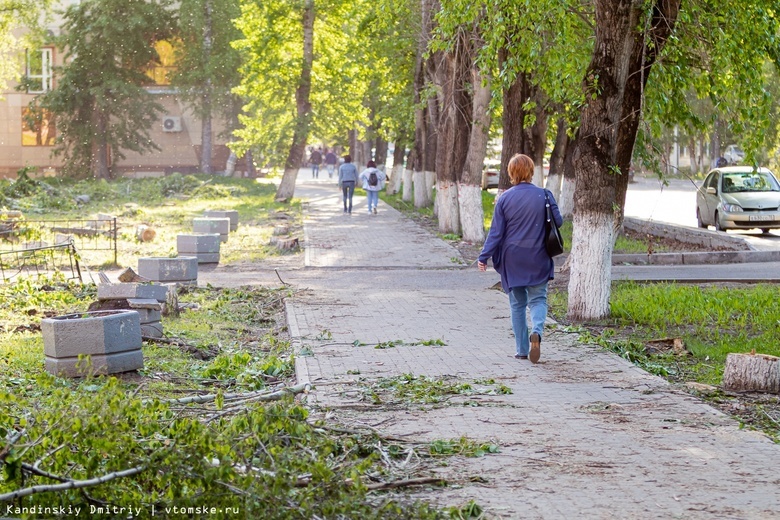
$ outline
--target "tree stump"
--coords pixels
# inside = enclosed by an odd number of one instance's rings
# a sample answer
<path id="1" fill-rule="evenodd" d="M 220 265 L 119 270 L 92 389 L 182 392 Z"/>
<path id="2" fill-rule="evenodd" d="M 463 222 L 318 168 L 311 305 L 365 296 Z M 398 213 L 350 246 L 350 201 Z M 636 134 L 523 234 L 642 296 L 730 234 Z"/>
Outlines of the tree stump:
<path id="1" fill-rule="evenodd" d="M 156 231 L 152 227 L 145 225 L 139 225 L 136 230 L 136 237 L 139 241 L 144 242 L 148 242 L 153 241 L 156 235 Z"/>
<path id="2" fill-rule="evenodd" d="M 727 355 L 723 379 L 723 388 L 732 391 L 746 391 L 770 393 L 780 393 L 780 358 L 774 356 L 751 353 L 747 354 L 731 353 Z"/>

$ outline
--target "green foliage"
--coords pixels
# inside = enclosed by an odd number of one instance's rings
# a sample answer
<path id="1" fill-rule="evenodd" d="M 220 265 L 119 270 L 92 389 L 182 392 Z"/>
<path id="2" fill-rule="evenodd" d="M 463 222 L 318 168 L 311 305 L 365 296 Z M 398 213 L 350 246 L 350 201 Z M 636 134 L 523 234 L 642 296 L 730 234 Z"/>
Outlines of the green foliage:
<path id="1" fill-rule="evenodd" d="M 117 159 L 124 158 L 123 149 L 141 153 L 157 148 L 147 133 L 162 108 L 143 86 L 149 81 L 144 70 L 159 59 L 153 46 L 156 41 L 170 37 L 173 23 L 169 0 L 150 2 L 139 0 L 92 0 L 69 6 L 66 12 L 61 35 L 55 41 L 65 56 L 65 65 L 58 70 L 54 89 L 36 99 L 35 104 L 56 114 L 58 135 L 55 153 L 64 156 L 66 174 L 73 177 L 106 176 L 108 172 L 101 169 L 102 165 L 107 166 L 109 153 Z"/>
<path id="2" fill-rule="evenodd" d="M 499 453 L 499 447 L 494 444 L 476 442 L 465 437 L 449 440 L 436 440 L 429 444 L 429 453 L 433 456 L 439 456 L 443 455 L 447 456 L 456 455 L 460 455 L 468 457 L 481 457 L 486 455 Z"/>
<path id="3" fill-rule="evenodd" d="M 166 320 L 166 330 L 193 342 L 203 338 L 200 332 L 204 313 L 208 318 L 211 348 L 220 349 L 216 358 L 201 362 L 173 346 L 143 345 L 147 366 L 134 377 L 95 377 L 76 380 L 56 378 L 43 371 L 41 337 L 24 329 L 45 315 L 83 310 L 95 294 L 93 286 L 80 286 L 54 278 L 0 286 L 0 298 L 8 304 L 0 308 L 0 371 L 0 440 L 0 495 L 33 486 L 47 486 L 61 479 L 85 480 L 103 477 L 106 481 L 83 490 L 35 493 L 16 503 L 25 507 L 76 508 L 91 512 L 90 518 L 116 518 L 116 510 L 89 509 L 97 504 L 131 505 L 139 510 L 136 517 L 172 516 L 171 508 L 217 507 L 215 518 L 305 519 L 309 518 L 440 519 L 443 514 L 423 504 L 404 504 L 387 497 L 368 496 L 363 481 L 365 474 L 377 475 L 375 448 L 350 435 L 330 435 L 311 420 L 306 409 L 291 398 L 269 403 L 228 398 L 226 390 L 238 392 L 259 388 L 292 374 L 289 345 L 261 326 L 269 322 L 268 315 L 281 312 L 281 291 L 259 288 L 229 289 L 200 288 L 182 292 L 179 301 L 202 306 Z M 176 400 L 184 395 L 210 394 L 217 386 L 214 400 L 188 404 Z M 476 452 L 485 448 L 463 442 L 463 449 Z M 125 470 L 135 470 L 122 478 L 115 473 Z"/>
<path id="4" fill-rule="evenodd" d="M 367 397 L 376 404 L 383 403 L 382 394 L 389 391 L 391 395 L 387 399 L 411 403 L 435 404 L 444 402 L 457 395 L 490 395 L 511 393 L 511 389 L 502 385 L 488 384 L 484 382 L 478 383 L 472 383 L 442 378 L 430 378 L 423 376 L 416 376 L 412 374 L 403 374 L 403 375 L 391 378 L 384 378 L 370 384 L 364 383 L 362 389 Z"/>

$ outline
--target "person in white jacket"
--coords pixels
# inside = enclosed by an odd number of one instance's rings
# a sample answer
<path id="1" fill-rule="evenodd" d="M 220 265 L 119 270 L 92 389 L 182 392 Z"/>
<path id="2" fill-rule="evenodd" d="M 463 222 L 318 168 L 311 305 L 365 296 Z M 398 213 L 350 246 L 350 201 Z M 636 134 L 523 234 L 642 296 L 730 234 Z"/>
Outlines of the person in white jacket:
<path id="1" fill-rule="evenodd" d="M 368 161 L 366 169 L 360 174 L 359 179 L 362 183 L 362 188 L 367 192 L 368 214 L 377 214 L 378 192 L 382 190 L 386 180 L 386 176 L 384 172 L 376 168 L 376 163 L 372 160 Z"/>

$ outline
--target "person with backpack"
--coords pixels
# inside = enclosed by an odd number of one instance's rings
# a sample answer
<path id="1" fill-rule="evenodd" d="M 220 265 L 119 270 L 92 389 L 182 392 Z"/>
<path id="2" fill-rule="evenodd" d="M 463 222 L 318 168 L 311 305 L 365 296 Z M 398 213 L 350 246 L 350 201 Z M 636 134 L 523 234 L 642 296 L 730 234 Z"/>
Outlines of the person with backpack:
<path id="1" fill-rule="evenodd" d="M 386 177 L 383 171 L 376 168 L 376 163 L 372 160 L 368 161 L 366 169 L 360 175 L 363 189 L 366 190 L 367 195 L 368 211 L 369 214 L 377 214 L 378 193 L 383 188 Z"/>
<path id="2" fill-rule="evenodd" d="M 357 167 L 352 163 L 352 159 L 350 155 L 344 155 L 344 162 L 339 168 L 338 185 L 343 191 L 344 213 L 352 214 L 352 201 L 355 187 L 358 179 Z"/>

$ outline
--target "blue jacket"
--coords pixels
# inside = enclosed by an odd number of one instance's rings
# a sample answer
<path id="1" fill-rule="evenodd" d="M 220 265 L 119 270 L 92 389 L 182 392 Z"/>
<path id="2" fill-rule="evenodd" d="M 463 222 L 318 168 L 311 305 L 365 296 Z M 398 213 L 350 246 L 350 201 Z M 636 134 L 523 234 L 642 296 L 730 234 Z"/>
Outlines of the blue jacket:
<path id="1" fill-rule="evenodd" d="M 494 267 L 501 277 L 502 289 L 507 292 L 514 287 L 538 285 L 554 278 L 554 265 L 544 246 L 545 232 L 545 190 L 528 183 L 521 183 L 502 193 L 496 204 L 490 231 L 479 258 L 479 262 L 486 263 L 488 258 L 492 258 Z M 557 205 L 551 193 L 547 192 L 554 220 L 560 226 L 563 220 Z"/>
<path id="2" fill-rule="evenodd" d="M 354 163 L 345 163 L 340 166 L 339 169 L 338 185 L 341 186 L 343 182 L 348 181 L 353 181 L 357 183 L 358 179 L 358 175 L 357 168 Z"/>

